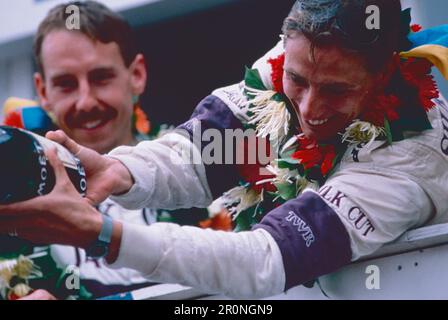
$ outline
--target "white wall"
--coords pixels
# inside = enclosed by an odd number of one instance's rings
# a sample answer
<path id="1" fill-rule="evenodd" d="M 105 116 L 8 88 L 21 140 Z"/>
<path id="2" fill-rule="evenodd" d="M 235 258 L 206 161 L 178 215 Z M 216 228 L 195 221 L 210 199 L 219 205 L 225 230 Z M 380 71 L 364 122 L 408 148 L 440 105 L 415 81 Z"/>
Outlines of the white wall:
<path id="1" fill-rule="evenodd" d="M 49 9 L 55 6 L 55 5 L 68 2 L 68 0 L 2 0 L 0 3 L 0 10 L 2 17 L 0 24 L 0 44 L 6 43 L 32 35 L 40 22 L 45 16 Z M 119 11 L 139 6 L 150 3 L 155 3 L 163 0 L 102 0 L 103 3 L 113 9 Z"/>
<path id="2" fill-rule="evenodd" d="M 28 98 L 34 98 L 34 87 L 32 77 L 33 67 L 31 54 L 24 53 L 12 58 L 8 58 L 0 60 L 0 111 L 3 102 L 10 96 L 14 96 Z"/>

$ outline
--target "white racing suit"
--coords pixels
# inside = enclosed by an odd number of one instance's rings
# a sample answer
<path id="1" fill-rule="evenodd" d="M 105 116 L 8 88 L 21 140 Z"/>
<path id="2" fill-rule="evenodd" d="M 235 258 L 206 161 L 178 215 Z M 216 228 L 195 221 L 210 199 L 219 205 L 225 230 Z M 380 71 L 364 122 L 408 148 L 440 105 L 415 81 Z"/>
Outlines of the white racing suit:
<path id="1" fill-rule="evenodd" d="M 303 194 L 273 210 L 251 231 L 236 233 L 219 232 L 158 222 L 148 227 L 124 224 L 119 258 L 111 267 L 129 267 L 141 271 L 150 281 L 176 283 L 192 286 L 207 293 L 221 293 L 238 298 L 271 296 L 335 270 L 378 249 L 384 244 L 392 241 L 408 230 L 425 224 L 442 222 L 448 212 L 448 104 L 441 98 L 436 100 L 436 106 L 428 115 L 433 128 L 389 145 L 377 140 L 369 146 L 359 149 L 349 147 L 335 171 L 318 191 L 306 190 Z M 170 133 L 158 140 L 142 142 L 135 147 L 119 147 L 108 155 L 121 161 L 131 173 L 136 182 L 128 193 L 113 199 L 128 209 L 148 206 L 171 209 L 208 206 L 214 198 L 238 184 L 238 175 L 233 165 L 192 163 L 186 155 L 200 156 L 203 147 L 192 142 L 195 128 L 206 129 L 213 128 L 221 132 L 227 129 L 241 129 L 246 120 L 241 84 L 217 90 L 199 103 L 190 121 L 180 126 L 182 133 Z M 274 57 L 279 53 L 274 50 L 270 54 Z M 262 62 L 259 69 L 263 77 Z"/>

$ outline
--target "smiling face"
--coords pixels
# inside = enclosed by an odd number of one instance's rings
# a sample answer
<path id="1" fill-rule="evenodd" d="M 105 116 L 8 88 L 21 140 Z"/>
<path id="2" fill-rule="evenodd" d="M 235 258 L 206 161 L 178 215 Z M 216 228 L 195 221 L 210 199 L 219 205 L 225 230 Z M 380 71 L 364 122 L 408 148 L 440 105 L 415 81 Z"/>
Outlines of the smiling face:
<path id="1" fill-rule="evenodd" d="M 125 64 L 118 46 L 115 42 L 106 44 L 92 40 L 80 32 L 74 32 L 63 30 L 55 30 L 46 35 L 43 42 L 41 52 L 43 69 L 45 77 L 40 74 L 35 74 L 35 83 L 43 108 L 52 114 L 58 126 L 77 142 L 101 153 L 107 152 L 119 145 L 129 144 L 133 141 L 131 120 L 133 111 L 133 95 L 140 95 L 144 90 L 146 82 L 146 73 L 143 55 L 138 55 L 128 68 Z"/>
<path id="2" fill-rule="evenodd" d="M 333 139 L 340 132 L 354 119 L 359 116 L 369 99 L 378 88 L 380 75 L 374 75 L 367 71 L 363 59 L 359 56 L 334 46 L 322 48 L 316 47 L 314 51 L 314 61 L 311 56 L 310 41 L 303 35 L 297 33 L 286 40 L 285 49 L 285 58 L 283 83 L 285 92 L 294 106 L 298 116 L 302 132 L 310 138 L 323 142 Z"/>

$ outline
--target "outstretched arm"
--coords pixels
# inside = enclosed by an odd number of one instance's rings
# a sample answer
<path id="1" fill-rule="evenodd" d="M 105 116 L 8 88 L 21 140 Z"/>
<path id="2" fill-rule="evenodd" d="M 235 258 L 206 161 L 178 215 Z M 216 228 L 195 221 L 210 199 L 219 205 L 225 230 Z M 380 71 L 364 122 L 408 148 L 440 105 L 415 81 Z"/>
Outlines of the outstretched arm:
<path id="1" fill-rule="evenodd" d="M 57 131 L 51 131 L 46 134 L 46 137 L 66 147 L 72 153 L 79 158 L 86 171 L 86 175 L 88 180 L 88 186 L 86 198 L 93 206 L 105 200 L 111 194 L 119 194 L 127 192 L 131 188 L 134 183 L 133 177 L 124 165 L 118 160 L 101 155 L 95 151 L 77 144 L 74 140 L 70 139 L 61 129 Z"/>

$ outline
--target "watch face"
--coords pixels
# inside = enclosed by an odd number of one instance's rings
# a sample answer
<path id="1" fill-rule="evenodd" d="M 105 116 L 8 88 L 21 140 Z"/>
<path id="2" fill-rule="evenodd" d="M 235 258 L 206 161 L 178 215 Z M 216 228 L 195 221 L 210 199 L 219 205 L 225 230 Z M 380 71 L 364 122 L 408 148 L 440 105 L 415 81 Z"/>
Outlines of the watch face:
<path id="1" fill-rule="evenodd" d="M 95 243 L 95 244 L 86 250 L 87 257 L 88 256 L 94 258 L 102 258 L 106 256 L 108 252 L 107 244 L 105 243 Z"/>

